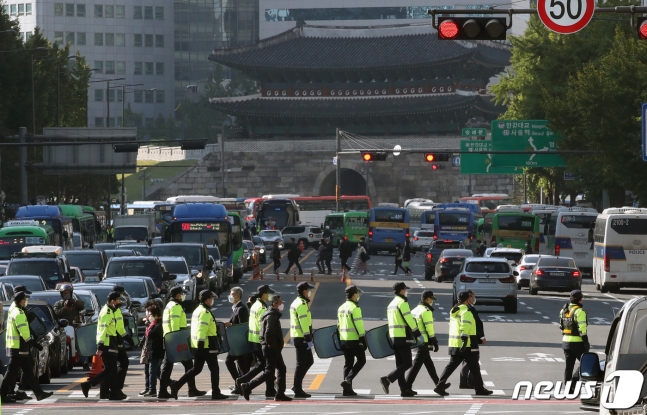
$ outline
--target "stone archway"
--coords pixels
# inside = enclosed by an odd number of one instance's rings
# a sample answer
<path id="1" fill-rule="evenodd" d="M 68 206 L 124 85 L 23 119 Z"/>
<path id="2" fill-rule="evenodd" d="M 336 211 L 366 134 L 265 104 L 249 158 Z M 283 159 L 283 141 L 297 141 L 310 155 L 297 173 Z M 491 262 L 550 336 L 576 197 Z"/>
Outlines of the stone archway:
<path id="1" fill-rule="evenodd" d="M 344 161 L 340 170 L 340 190 L 342 195 L 365 195 L 366 180 L 359 170 L 362 166 L 361 162 Z M 320 196 L 335 196 L 336 171 L 336 167 L 333 165 L 325 168 L 318 176 L 313 187 L 313 195 Z M 368 184 L 371 197 L 375 198 L 377 194 L 372 178 L 369 176 Z"/>

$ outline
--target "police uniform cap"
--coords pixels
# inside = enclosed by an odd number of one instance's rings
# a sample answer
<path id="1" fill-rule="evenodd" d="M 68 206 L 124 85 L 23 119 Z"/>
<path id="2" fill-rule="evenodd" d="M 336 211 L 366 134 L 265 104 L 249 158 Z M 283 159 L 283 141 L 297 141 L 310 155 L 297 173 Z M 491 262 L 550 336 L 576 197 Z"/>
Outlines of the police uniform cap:
<path id="1" fill-rule="evenodd" d="M 214 298 L 214 294 L 212 291 L 208 290 L 202 290 L 199 294 L 199 301 L 202 302 L 206 301 L 207 299 Z"/>
<path id="2" fill-rule="evenodd" d="M 33 293 L 25 286 L 23 285 L 19 285 L 14 288 L 14 293 L 23 292 L 27 293 L 25 294 L 29 294 Z"/>
<path id="3" fill-rule="evenodd" d="M 25 298 L 29 298 L 29 295 L 25 292 L 19 292 L 15 294 L 14 298 L 14 302 L 17 303 L 18 303 L 25 299 Z"/>
<path id="4" fill-rule="evenodd" d="M 351 286 L 346 287 L 345 292 L 348 298 L 349 297 L 350 298 L 351 297 L 357 293 L 363 293 L 363 291 L 356 286 L 355 285 L 351 285 Z"/>
<path id="5" fill-rule="evenodd" d="M 436 300 L 436 298 L 431 290 L 426 290 L 422 292 L 421 299 L 424 300 L 431 298 L 431 299 Z"/>
<path id="6" fill-rule="evenodd" d="M 313 289 L 315 287 L 306 282 L 302 282 L 297 285 L 297 291 L 299 294 L 304 291 L 309 289 Z"/>
<path id="7" fill-rule="evenodd" d="M 178 286 L 174 286 L 170 291 L 171 298 L 172 297 L 174 297 L 178 295 L 179 294 L 183 294 L 184 292 L 182 286 L 176 285 Z"/>
<path id="8" fill-rule="evenodd" d="M 112 289 L 113 291 L 121 293 L 124 293 L 125 291 L 124 287 L 119 285 L 114 285 Z"/>
<path id="9" fill-rule="evenodd" d="M 398 292 L 404 289 L 412 289 L 403 282 L 398 282 L 393 285 L 393 291 L 397 293 Z"/>
<path id="10" fill-rule="evenodd" d="M 469 291 L 467 290 L 463 290 L 458 293 L 458 301 L 463 302 L 467 300 L 471 295 Z"/>
<path id="11" fill-rule="evenodd" d="M 116 300 L 121 298 L 121 293 L 120 293 L 116 291 L 111 291 L 108 295 L 108 301 L 111 301 Z"/>
<path id="12" fill-rule="evenodd" d="M 583 298 L 583 294 L 581 290 L 572 290 L 570 294 L 570 298 L 576 300 L 580 300 Z"/>
<path id="13" fill-rule="evenodd" d="M 270 294 L 274 294 L 275 292 L 272 288 L 267 285 L 262 285 L 257 288 L 257 295 Z"/>

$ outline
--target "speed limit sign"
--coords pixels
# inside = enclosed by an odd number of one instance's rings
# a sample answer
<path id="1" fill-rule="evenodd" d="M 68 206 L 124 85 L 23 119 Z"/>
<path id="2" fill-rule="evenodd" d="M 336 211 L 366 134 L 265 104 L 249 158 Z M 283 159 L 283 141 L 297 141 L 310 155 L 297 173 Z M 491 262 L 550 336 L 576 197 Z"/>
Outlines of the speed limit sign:
<path id="1" fill-rule="evenodd" d="M 557 33 L 564 34 L 572 34 L 584 28 L 591 20 L 593 16 L 595 7 L 595 0 L 538 0 L 537 7 L 538 14 L 541 20 L 547 28 Z"/>

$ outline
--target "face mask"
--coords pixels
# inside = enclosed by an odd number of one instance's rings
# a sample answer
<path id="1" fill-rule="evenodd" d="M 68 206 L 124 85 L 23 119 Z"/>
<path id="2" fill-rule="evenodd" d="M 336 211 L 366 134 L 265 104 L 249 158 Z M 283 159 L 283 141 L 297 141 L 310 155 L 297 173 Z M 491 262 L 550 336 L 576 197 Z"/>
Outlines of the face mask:
<path id="1" fill-rule="evenodd" d="M 405 297 L 409 296 L 408 295 L 408 291 L 405 291 L 403 295 Z"/>
<path id="2" fill-rule="evenodd" d="M 183 294 L 181 296 L 181 301 L 184 302 L 186 297 L 186 296 L 187 295 Z"/>
<path id="3" fill-rule="evenodd" d="M 26 301 L 25 299 L 25 303 L 24 307 L 28 307 L 27 306 L 29 302 L 28 298 Z"/>
<path id="4" fill-rule="evenodd" d="M 62 297 L 62 299 L 67 301 L 68 300 L 72 297 L 71 296 L 70 294 L 63 294 Z"/>
<path id="5" fill-rule="evenodd" d="M 360 299 L 360 295 L 357 295 L 357 300 L 355 301 L 359 301 Z"/>
<path id="6" fill-rule="evenodd" d="M 476 298 L 473 298 L 472 306 L 473 305 L 475 305 L 477 301 L 476 302 Z"/>
<path id="7" fill-rule="evenodd" d="M 120 308 L 121 308 L 122 304 L 121 302 L 117 302 L 116 304 L 115 302 L 115 309 Z"/>
<path id="8" fill-rule="evenodd" d="M 234 296 L 230 295 L 228 296 L 228 300 L 230 303 L 234 303 L 235 299 Z"/>
<path id="9" fill-rule="evenodd" d="M 272 294 L 268 294 L 268 301 L 269 301 L 271 302 L 274 297 L 274 295 Z"/>
<path id="10" fill-rule="evenodd" d="M 281 311 L 281 313 L 284 309 L 284 304 L 282 303 L 277 307 L 278 311 Z"/>

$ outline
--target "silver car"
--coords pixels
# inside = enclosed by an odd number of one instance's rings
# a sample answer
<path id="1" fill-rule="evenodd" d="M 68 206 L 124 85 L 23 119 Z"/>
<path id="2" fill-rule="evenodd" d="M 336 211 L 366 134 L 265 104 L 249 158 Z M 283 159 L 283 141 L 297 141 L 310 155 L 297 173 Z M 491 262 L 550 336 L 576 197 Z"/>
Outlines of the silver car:
<path id="1" fill-rule="evenodd" d="M 414 253 L 419 250 L 427 251 L 431 245 L 434 239 L 433 240 L 434 232 L 427 230 L 417 230 L 413 233 L 413 237 L 411 241 L 411 248 Z"/>
<path id="2" fill-rule="evenodd" d="M 262 230 L 258 235 L 261 239 L 266 249 L 270 251 L 273 249 L 273 245 L 276 240 L 279 244 L 279 249 L 284 249 L 284 241 L 281 232 L 277 230 Z"/>
<path id="3" fill-rule="evenodd" d="M 453 294 L 456 299 L 458 292 L 465 290 L 473 290 L 478 299 L 478 304 L 489 305 L 503 305 L 505 312 L 512 313 L 517 313 L 517 285 L 509 264 L 505 258 L 491 258 L 474 257 L 466 259 L 464 264 L 453 283 Z"/>
<path id="4" fill-rule="evenodd" d="M 529 287 L 530 276 L 531 276 L 534 266 L 542 255 L 534 254 L 523 255 L 516 269 L 519 274 L 515 277 L 517 282 L 517 287 L 519 290 L 523 287 Z"/>
<path id="5" fill-rule="evenodd" d="M 197 277 L 200 272 L 196 269 L 190 269 L 184 257 L 180 256 L 175 257 L 169 256 L 160 256 L 159 259 L 169 273 L 177 276 L 175 282 L 182 285 L 185 291 L 187 291 L 185 302 L 185 304 L 192 304 L 191 310 L 198 305 L 198 296 L 199 290 L 205 289 L 204 280 L 198 281 Z"/>

